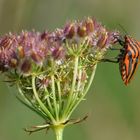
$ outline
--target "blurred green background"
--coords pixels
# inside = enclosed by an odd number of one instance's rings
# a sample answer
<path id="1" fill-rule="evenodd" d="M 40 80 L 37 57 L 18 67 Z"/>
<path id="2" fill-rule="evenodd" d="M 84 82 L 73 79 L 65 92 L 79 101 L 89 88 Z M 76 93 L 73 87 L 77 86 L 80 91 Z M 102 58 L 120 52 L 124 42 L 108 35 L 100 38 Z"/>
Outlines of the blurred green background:
<path id="1" fill-rule="evenodd" d="M 100 63 L 98 66 L 95 77 L 94 82 L 85 102 L 81 103 L 79 107 L 74 113 L 73 118 L 83 117 L 87 112 L 89 115 L 88 120 L 80 124 L 67 127 L 64 132 L 64 140 L 78 139 L 81 140 L 139 140 L 140 138 L 140 74 L 140 68 L 138 69 L 136 74 L 130 85 L 126 87 L 123 83 L 120 76 L 118 64 L 104 63 Z M 68 20 L 81 19 L 87 16 L 94 16 L 104 25 L 111 30 L 117 29 L 123 32 L 119 25 L 120 24 L 125 28 L 130 35 L 137 39 L 140 39 L 140 12 L 139 8 L 140 4 L 140 0 L 69 0 L 0 0 L 0 35 L 10 32 L 19 32 L 23 29 L 31 30 L 34 29 L 38 31 L 44 31 L 45 29 L 52 30 L 58 27 L 62 27 Z M 10 88 L 2 81 L 3 77 L 1 75 L 0 90 L 0 140 L 46 140 L 44 139 L 53 140 L 54 138 L 52 131 L 48 131 L 47 136 L 45 131 L 35 133 L 30 136 L 21 129 L 27 127 L 44 123 L 39 117 L 16 100 L 15 95 L 16 91 L 14 88 Z"/>

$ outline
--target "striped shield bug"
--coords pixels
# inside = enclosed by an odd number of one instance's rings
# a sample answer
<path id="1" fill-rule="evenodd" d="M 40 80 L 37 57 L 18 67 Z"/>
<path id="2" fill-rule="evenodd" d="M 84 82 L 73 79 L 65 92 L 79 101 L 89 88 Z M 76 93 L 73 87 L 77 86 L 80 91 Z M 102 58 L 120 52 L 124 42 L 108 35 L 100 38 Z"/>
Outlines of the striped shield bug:
<path id="1" fill-rule="evenodd" d="M 119 55 L 115 58 L 118 60 L 104 59 L 103 60 L 103 61 L 108 62 L 120 63 L 119 64 L 119 68 L 122 79 L 125 85 L 128 85 L 130 82 L 132 78 L 133 77 L 136 70 L 137 69 L 140 58 L 140 42 L 136 40 L 129 36 L 125 35 L 123 40 L 119 37 L 117 37 L 117 43 L 118 41 L 120 45 L 124 47 L 120 49 L 119 48 L 120 52 Z"/>

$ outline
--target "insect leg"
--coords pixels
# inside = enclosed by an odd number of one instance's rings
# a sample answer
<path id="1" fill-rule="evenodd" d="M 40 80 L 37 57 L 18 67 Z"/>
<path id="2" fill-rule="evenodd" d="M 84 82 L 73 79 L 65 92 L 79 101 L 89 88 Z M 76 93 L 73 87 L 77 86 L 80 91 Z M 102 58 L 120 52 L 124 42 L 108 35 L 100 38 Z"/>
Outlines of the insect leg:
<path id="1" fill-rule="evenodd" d="M 101 62 L 107 62 L 116 63 L 120 62 L 119 61 L 118 57 L 117 59 L 102 59 Z"/>

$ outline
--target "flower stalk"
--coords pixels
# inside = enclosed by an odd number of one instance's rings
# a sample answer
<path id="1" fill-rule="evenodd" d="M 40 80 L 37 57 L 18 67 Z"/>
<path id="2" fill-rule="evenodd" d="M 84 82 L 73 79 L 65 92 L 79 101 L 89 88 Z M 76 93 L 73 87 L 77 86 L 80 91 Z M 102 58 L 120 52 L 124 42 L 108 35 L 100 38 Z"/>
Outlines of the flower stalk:
<path id="1" fill-rule="evenodd" d="M 84 98 L 88 91 L 91 85 L 95 75 L 97 65 L 94 65 L 93 70 L 91 76 L 91 78 L 90 78 L 86 88 L 85 87 L 85 91 L 83 91 L 82 96 L 76 101 L 74 100 L 72 105 L 71 103 L 71 107 L 69 112 L 67 116 L 68 116 L 68 119 L 70 117 L 73 112 L 79 104 Z M 75 99 L 76 99 L 76 98 L 75 97 Z M 74 104 L 74 105 L 73 106 L 73 104 Z"/>
<path id="2" fill-rule="evenodd" d="M 77 77 L 78 69 L 78 57 L 76 57 L 74 62 L 76 62 L 74 64 L 73 77 L 71 88 L 67 103 L 65 110 L 64 108 L 63 118 L 67 118 L 66 117 L 69 112 L 68 111 L 71 105 L 71 103 L 73 100 L 73 96 L 75 93 L 74 94 L 75 90 L 76 78 Z"/>
<path id="3" fill-rule="evenodd" d="M 54 124 L 55 123 L 55 119 L 54 118 L 48 109 L 47 109 L 38 96 L 38 94 L 36 90 L 35 81 L 36 76 L 33 75 L 32 78 L 32 82 L 33 92 L 36 99 L 40 107 L 44 112 L 51 120 Z"/>
<path id="4" fill-rule="evenodd" d="M 64 126 L 62 125 L 58 125 L 60 126 L 55 126 L 53 129 L 55 133 L 56 137 L 56 140 L 63 140 L 63 134 Z"/>

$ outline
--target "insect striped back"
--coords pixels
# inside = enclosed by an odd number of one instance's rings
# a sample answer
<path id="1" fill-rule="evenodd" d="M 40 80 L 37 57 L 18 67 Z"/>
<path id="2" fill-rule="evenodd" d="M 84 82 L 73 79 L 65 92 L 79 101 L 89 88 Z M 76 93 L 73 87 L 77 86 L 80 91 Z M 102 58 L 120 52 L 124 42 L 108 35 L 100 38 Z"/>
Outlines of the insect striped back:
<path id="1" fill-rule="evenodd" d="M 123 45 L 123 49 L 121 50 L 121 54 L 120 54 L 118 59 L 119 61 L 119 67 L 122 79 L 124 81 L 125 85 L 129 85 L 128 84 L 131 80 L 134 75 L 135 71 L 136 71 L 140 58 L 140 42 L 136 41 L 136 40 L 128 36 L 125 36 L 124 38 L 125 40 Z M 122 45 L 121 42 L 120 44 Z"/>

